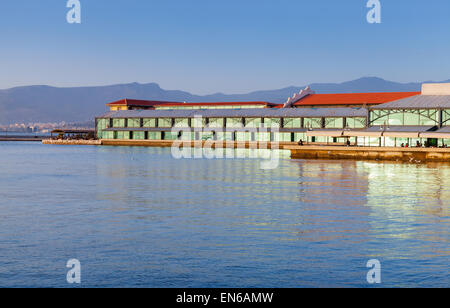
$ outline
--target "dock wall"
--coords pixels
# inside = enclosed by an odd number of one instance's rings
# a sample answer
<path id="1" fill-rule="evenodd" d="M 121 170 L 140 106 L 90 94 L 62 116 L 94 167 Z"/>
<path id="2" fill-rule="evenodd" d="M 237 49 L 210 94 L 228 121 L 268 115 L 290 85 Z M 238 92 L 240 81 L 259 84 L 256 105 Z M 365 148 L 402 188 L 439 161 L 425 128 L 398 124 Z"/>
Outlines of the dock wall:
<path id="1" fill-rule="evenodd" d="M 299 146 L 285 146 L 284 149 L 291 151 L 291 158 L 296 159 L 333 159 L 366 160 L 391 161 L 411 162 L 415 163 L 430 162 L 450 162 L 450 149 L 446 148 L 400 148 L 382 147 L 378 148 L 374 147 L 336 147 L 330 146 L 326 147 L 308 146 L 301 147 Z"/>

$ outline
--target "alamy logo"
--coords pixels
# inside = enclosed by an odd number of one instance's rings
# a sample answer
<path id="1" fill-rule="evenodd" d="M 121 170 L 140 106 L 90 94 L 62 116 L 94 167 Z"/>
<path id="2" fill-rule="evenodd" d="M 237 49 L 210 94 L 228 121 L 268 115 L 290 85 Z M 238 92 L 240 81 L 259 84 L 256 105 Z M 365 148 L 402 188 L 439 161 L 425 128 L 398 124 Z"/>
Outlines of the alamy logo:
<path id="1" fill-rule="evenodd" d="M 263 170 L 272 170 L 278 168 L 280 157 L 280 146 L 275 137 L 279 134 L 279 127 L 272 126 L 268 129 L 262 125 L 258 127 L 246 127 L 241 123 L 236 123 L 231 127 L 212 127 L 208 124 L 204 125 L 194 125 L 194 128 L 187 128 L 180 124 L 176 124 L 172 129 L 171 134 L 176 137 L 171 148 L 172 157 L 176 159 L 218 159 L 249 158 L 260 159 L 260 168 Z M 195 116 L 193 120 L 196 123 L 205 123 L 203 116 Z M 235 151 L 239 142 L 243 147 L 248 147 L 248 152 L 242 151 Z"/>
<path id="2" fill-rule="evenodd" d="M 374 260 L 369 260 L 367 264 L 367 268 L 371 268 L 370 269 L 367 275 L 367 282 L 370 284 L 381 284 L 381 263 L 379 260 L 373 259 Z"/>
<path id="3" fill-rule="evenodd" d="M 67 283 L 72 284 L 80 284 L 81 282 L 81 264 L 79 260 L 75 259 L 70 259 L 67 263 L 66 267 L 70 269 L 67 274 Z"/>
<path id="4" fill-rule="evenodd" d="M 368 12 L 367 17 L 367 22 L 371 24 L 380 24 L 381 22 L 381 4 L 379 0 L 369 0 L 367 3 L 367 8 L 368 8 L 372 9 Z"/>
<path id="5" fill-rule="evenodd" d="M 69 24 L 81 24 L 81 4 L 79 0 L 68 0 L 67 3 L 67 8 L 71 9 L 67 12 L 66 19 Z"/>

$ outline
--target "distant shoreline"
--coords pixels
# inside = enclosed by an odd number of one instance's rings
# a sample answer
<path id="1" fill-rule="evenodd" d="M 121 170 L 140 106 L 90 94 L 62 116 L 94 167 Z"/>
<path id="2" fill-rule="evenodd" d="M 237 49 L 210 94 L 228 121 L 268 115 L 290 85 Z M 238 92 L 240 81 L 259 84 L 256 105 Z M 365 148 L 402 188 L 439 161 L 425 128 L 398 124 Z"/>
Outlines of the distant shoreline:
<path id="1" fill-rule="evenodd" d="M 0 141 L 39 141 L 39 142 L 47 138 L 48 138 L 48 136 L 40 135 L 1 135 L 0 133 Z"/>

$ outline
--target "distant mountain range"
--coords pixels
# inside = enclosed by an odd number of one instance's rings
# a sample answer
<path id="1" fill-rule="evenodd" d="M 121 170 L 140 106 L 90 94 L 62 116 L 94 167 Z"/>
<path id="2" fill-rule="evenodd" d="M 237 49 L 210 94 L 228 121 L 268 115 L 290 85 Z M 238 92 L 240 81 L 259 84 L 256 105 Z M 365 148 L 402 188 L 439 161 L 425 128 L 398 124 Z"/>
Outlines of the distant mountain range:
<path id="1" fill-rule="evenodd" d="M 245 94 L 228 94 L 218 93 L 210 95 L 201 96 L 178 90 L 165 90 L 155 83 L 144 84 L 132 83 L 128 84 L 94 87 L 61 88 L 46 86 L 32 86 L 18 87 L 0 91 L 0 124 L 44 122 L 83 122 L 91 119 L 106 112 L 106 103 L 125 98 L 174 101 L 199 102 L 244 101 L 267 101 L 277 103 L 283 103 L 291 96 L 306 86 L 284 88 L 276 90 L 258 91 Z M 369 92 L 389 92 L 420 91 L 422 82 L 414 83 L 397 83 L 374 77 L 367 77 L 342 83 L 318 83 L 310 85 L 312 89 L 318 93 L 346 93 Z"/>

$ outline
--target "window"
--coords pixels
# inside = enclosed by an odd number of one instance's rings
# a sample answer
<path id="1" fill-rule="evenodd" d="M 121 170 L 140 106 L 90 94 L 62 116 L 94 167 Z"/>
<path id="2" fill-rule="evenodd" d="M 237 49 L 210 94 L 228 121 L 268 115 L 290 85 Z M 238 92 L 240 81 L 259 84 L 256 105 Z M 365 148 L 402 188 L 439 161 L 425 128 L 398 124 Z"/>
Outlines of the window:
<path id="1" fill-rule="evenodd" d="M 163 128 L 168 128 L 172 127 L 172 119 L 170 118 L 162 118 L 158 119 L 158 127 Z"/>
<path id="2" fill-rule="evenodd" d="M 214 128 L 223 128 L 224 126 L 224 119 L 222 118 L 210 118 L 209 121 L 209 127 Z"/>
<path id="3" fill-rule="evenodd" d="M 377 113 L 373 113 L 371 119 L 373 119 L 371 125 L 376 126 L 381 126 L 387 124 L 388 124 L 389 117 L 390 116 L 386 115 L 379 117 L 379 114 Z"/>
<path id="4" fill-rule="evenodd" d="M 206 126 L 206 119 L 201 117 L 196 117 L 192 119 L 192 127 L 197 128 L 201 128 Z"/>
<path id="5" fill-rule="evenodd" d="M 412 115 L 409 118 L 411 124 L 405 124 L 407 117 L 404 118 L 404 114 L 402 113 L 393 113 L 388 116 L 388 121 L 386 124 L 395 126 L 408 125 L 418 125 L 418 118 L 416 115 Z"/>
<path id="6" fill-rule="evenodd" d="M 295 133 L 294 136 L 294 142 L 299 142 L 300 140 L 305 141 L 307 140 L 306 134 L 304 133 Z"/>
<path id="7" fill-rule="evenodd" d="M 134 128 L 139 128 L 140 126 L 140 119 L 132 118 L 133 119 L 128 119 L 127 127 Z"/>
<path id="8" fill-rule="evenodd" d="M 442 113 L 442 123 L 445 127 L 446 126 L 450 125 L 450 110 L 443 110 Z"/>
<path id="9" fill-rule="evenodd" d="M 281 127 L 281 119 L 279 118 L 265 118 L 264 121 L 264 126 L 267 128 L 275 127 L 273 128 L 279 127 L 277 128 Z"/>
<path id="10" fill-rule="evenodd" d="M 321 118 L 305 118 L 304 121 L 304 127 L 307 128 L 322 128 L 322 123 Z"/>
<path id="11" fill-rule="evenodd" d="M 290 133 L 275 133 L 275 141 L 284 142 L 291 142 L 292 140 L 292 134 Z"/>
<path id="12" fill-rule="evenodd" d="M 107 127 L 108 122 L 109 124 L 109 119 L 97 119 L 97 138 L 102 139 L 104 139 L 104 137 L 103 137 L 105 132 L 103 132 Z"/>
<path id="13" fill-rule="evenodd" d="M 325 128 L 343 128 L 344 124 L 343 118 L 326 118 L 325 121 Z"/>
<path id="14" fill-rule="evenodd" d="M 125 128 L 125 119 L 113 119 L 113 127 L 116 128 Z"/>
<path id="15" fill-rule="evenodd" d="M 269 133 L 258 133 L 254 134 L 256 135 L 256 141 L 265 142 L 270 142 L 271 138 L 271 134 Z"/>
<path id="16" fill-rule="evenodd" d="M 148 136 L 149 140 L 161 140 L 161 132 L 148 132 Z"/>
<path id="17" fill-rule="evenodd" d="M 400 115 L 403 116 L 404 114 L 404 123 L 403 125 L 412 126 L 418 126 L 420 121 L 419 120 L 419 114 L 417 113 L 405 113 Z M 391 117 L 394 115 L 390 115 L 390 125 L 401 125 L 403 124 L 391 124 Z M 399 115 L 397 114 L 396 114 L 397 116 Z"/>
<path id="18" fill-rule="evenodd" d="M 420 110 L 420 125 L 423 126 L 434 126 L 439 124 L 439 112 L 436 110 Z"/>
<path id="19" fill-rule="evenodd" d="M 251 141 L 251 133 L 245 132 L 239 132 L 237 133 L 236 134 L 236 138 L 237 140 L 235 141 L 240 141 L 242 142 L 247 141 Z"/>
<path id="20" fill-rule="evenodd" d="M 164 134 L 164 140 L 177 140 L 178 138 L 178 133 L 166 132 Z"/>
<path id="21" fill-rule="evenodd" d="M 145 138 L 145 132 L 140 131 L 137 131 L 133 132 L 133 139 L 136 140 L 144 140 Z"/>
<path id="22" fill-rule="evenodd" d="M 243 124 L 242 123 L 242 118 L 227 118 L 227 127 L 232 128 L 242 128 Z"/>
<path id="23" fill-rule="evenodd" d="M 143 121 L 143 127 L 153 128 L 156 127 L 156 119 L 150 118 L 144 118 Z"/>
<path id="24" fill-rule="evenodd" d="M 301 128 L 301 118 L 284 118 L 284 128 Z"/>
<path id="25" fill-rule="evenodd" d="M 188 128 L 189 126 L 189 119 L 185 118 L 178 118 L 174 120 L 175 122 L 175 127 L 180 128 Z"/>
<path id="26" fill-rule="evenodd" d="M 351 128 L 349 129 L 356 128 L 362 128 L 366 127 L 366 119 L 364 118 L 347 118 L 346 121 L 346 128 Z"/>
<path id="27" fill-rule="evenodd" d="M 126 140 L 130 139 L 130 132 L 128 131 L 118 131 L 114 132 L 114 139 L 117 139 Z"/>
<path id="28" fill-rule="evenodd" d="M 205 141 L 210 140 L 214 140 L 214 133 L 212 132 L 202 132 L 200 136 L 201 140 Z"/>
<path id="29" fill-rule="evenodd" d="M 109 132 L 109 131 L 107 132 L 102 132 L 102 136 L 100 137 L 99 135 L 98 138 L 105 139 L 114 139 L 114 132 Z"/>
<path id="30" fill-rule="evenodd" d="M 259 128 L 261 127 L 262 119 L 260 118 L 246 118 L 245 121 L 245 127 L 250 128 Z"/>

